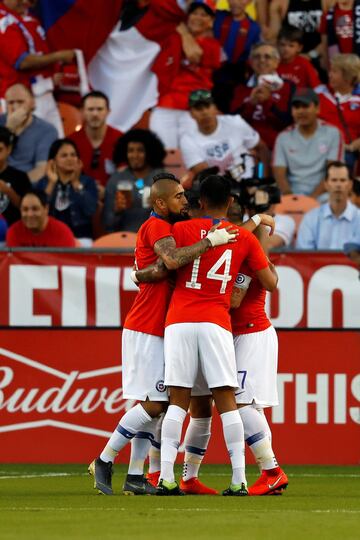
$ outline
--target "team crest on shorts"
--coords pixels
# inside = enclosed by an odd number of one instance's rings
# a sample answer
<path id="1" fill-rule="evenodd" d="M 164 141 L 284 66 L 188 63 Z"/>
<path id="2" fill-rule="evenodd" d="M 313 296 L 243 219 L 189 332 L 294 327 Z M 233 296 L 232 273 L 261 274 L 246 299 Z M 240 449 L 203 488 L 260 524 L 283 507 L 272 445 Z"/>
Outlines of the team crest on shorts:
<path id="1" fill-rule="evenodd" d="M 166 388 L 165 384 L 164 386 L 164 382 L 163 380 L 159 380 L 156 384 L 156 390 L 160 392 L 165 392 Z"/>

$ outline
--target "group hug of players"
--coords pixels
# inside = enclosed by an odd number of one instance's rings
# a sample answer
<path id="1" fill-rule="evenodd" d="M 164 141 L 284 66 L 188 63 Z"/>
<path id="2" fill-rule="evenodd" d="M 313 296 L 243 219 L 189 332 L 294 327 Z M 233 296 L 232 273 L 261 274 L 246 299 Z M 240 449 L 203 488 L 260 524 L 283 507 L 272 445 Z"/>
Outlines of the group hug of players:
<path id="1" fill-rule="evenodd" d="M 113 495 L 112 483 L 113 463 L 120 450 L 131 440 L 131 454 L 128 472 L 123 488 L 125 494 L 177 495 L 194 494 L 216 495 L 217 491 L 199 481 L 199 469 L 211 435 L 212 405 L 214 401 L 221 419 L 224 437 L 232 468 L 230 486 L 221 493 L 225 496 L 245 496 L 281 494 L 288 484 L 288 478 L 277 462 L 272 448 L 271 433 L 263 408 L 278 405 L 276 378 L 277 372 L 277 335 L 264 311 L 266 291 L 273 291 L 277 285 L 277 275 L 261 244 L 273 226 L 273 219 L 265 214 L 256 214 L 241 227 L 229 223 L 226 217 L 232 200 L 230 180 L 220 175 L 208 175 L 200 184 L 199 208 L 189 216 L 185 192 L 178 179 L 169 173 L 155 175 L 151 191 L 152 214 L 138 232 L 132 278 L 138 285 L 139 291 L 125 321 L 122 339 L 123 394 L 125 399 L 137 400 L 137 404 L 125 413 L 100 455 L 89 465 L 89 473 L 94 476 L 94 487 L 102 494 Z M 248 487 L 245 474 L 245 443 L 249 446 L 261 470 L 261 475 L 253 485 Z M 184 440 L 185 450 L 183 473 L 179 483 L 175 481 L 174 470 L 184 421 L 189 411 L 190 417 Z M 144 463 L 149 458 L 149 472 L 144 476 Z"/>

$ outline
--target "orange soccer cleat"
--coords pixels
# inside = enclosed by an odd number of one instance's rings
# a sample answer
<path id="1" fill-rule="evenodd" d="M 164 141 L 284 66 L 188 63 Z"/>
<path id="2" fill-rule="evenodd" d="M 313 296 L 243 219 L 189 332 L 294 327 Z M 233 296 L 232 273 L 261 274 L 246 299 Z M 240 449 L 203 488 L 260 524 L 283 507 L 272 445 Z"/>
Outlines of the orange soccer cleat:
<path id="1" fill-rule="evenodd" d="M 218 495 L 218 491 L 214 489 L 207 486 L 200 482 L 198 478 L 195 477 L 185 481 L 181 478 L 180 483 L 180 488 L 185 494 L 194 495 Z"/>
<path id="2" fill-rule="evenodd" d="M 148 481 L 152 486 L 157 487 L 159 480 L 160 475 L 160 471 L 155 471 L 157 472 L 150 473 L 148 472 L 145 476 Z"/>
<path id="3" fill-rule="evenodd" d="M 276 495 L 281 495 L 286 488 L 288 484 L 288 478 L 284 471 L 279 467 L 278 470 L 272 471 L 269 475 L 269 471 L 263 470 L 261 475 L 258 479 L 253 485 L 248 488 L 249 496 Z"/>

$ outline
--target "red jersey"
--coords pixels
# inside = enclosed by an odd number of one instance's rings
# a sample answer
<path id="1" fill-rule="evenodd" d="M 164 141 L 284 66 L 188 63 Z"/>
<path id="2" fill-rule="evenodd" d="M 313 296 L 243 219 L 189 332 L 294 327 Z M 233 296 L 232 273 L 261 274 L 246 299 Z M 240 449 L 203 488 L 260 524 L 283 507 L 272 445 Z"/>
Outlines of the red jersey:
<path id="1" fill-rule="evenodd" d="M 8 228 L 6 238 L 6 246 L 11 247 L 76 247 L 76 242 L 73 234 L 70 228 L 64 223 L 50 216 L 49 215 L 47 227 L 40 234 L 35 234 L 26 227 L 21 220 L 16 222 Z"/>
<path id="2" fill-rule="evenodd" d="M 266 291 L 257 278 L 254 272 L 249 267 L 245 262 L 240 268 L 240 272 L 252 278 L 252 280 L 245 296 L 238 308 L 231 310 L 231 316 L 232 330 L 234 335 L 247 334 L 266 330 L 271 324 L 265 312 Z"/>
<path id="3" fill-rule="evenodd" d="M 4 4 L 0 3 L 0 97 L 3 97 L 8 87 L 16 83 L 21 83 L 26 86 L 30 87 L 36 76 L 41 75 L 46 78 L 52 76 L 53 70 L 50 66 L 42 69 L 21 71 L 19 68 L 21 61 L 29 54 L 47 54 L 49 50 L 46 40 L 45 33 L 38 19 L 30 15 L 21 16 L 15 12 L 7 8 Z"/>
<path id="4" fill-rule="evenodd" d="M 339 114 L 335 96 L 330 89 L 324 86 L 321 89 L 319 93 L 320 107 L 320 118 L 329 123 L 337 127 L 342 133 L 346 144 L 351 143 L 350 139 L 354 140 L 360 137 L 360 96 L 356 95 L 339 96 L 340 99 L 339 104 L 347 128 L 346 130 Z"/>
<path id="5" fill-rule="evenodd" d="M 180 35 L 176 32 L 163 44 L 163 50 L 159 54 L 152 68 L 158 78 L 160 95 L 158 106 L 177 109 L 188 110 L 188 97 L 191 92 L 200 88 L 207 89 L 211 89 L 213 85 L 212 78 L 212 72 L 220 66 L 221 49 L 218 41 L 211 37 L 199 37 L 195 39 L 203 51 L 203 55 L 199 64 L 192 64 L 186 58 L 182 50 L 182 44 Z"/>
<path id="6" fill-rule="evenodd" d="M 229 312 L 232 289 L 233 285 L 242 263 L 246 259 L 251 269 L 255 272 L 268 267 L 268 262 L 259 242 L 253 234 L 244 229 L 239 227 L 238 242 L 211 249 L 193 262 L 178 270 L 176 286 L 171 299 L 166 319 L 166 326 L 177 323 L 192 322 L 206 322 L 216 324 L 231 332 L 231 324 Z M 201 218 L 175 224 L 173 228 L 173 235 L 176 241 L 177 247 L 189 246 L 203 239 L 216 221 L 211 218 Z M 230 225 L 225 220 L 224 225 Z"/>
<path id="7" fill-rule="evenodd" d="M 112 163 L 114 147 L 117 141 L 122 135 L 120 131 L 110 126 L 107 126 L 105 137 L 101 145 L 95 152 L 98 152 L 98 156 L 94 155 L 94 150 L 87 136 L 84 128 L 72 133 L 69 138 L 74 141 L 78 148 L 83 165 L 83 173 L 92 177 L 103 185 L 105 186 L 110 175 L 115 172 L 113 162 Z"/>
<path id="8" fill-rule="evenodd" d="M 353 8 L 348 10 L 342 10 L 337 4 L 333 9 L 333 28 L 336 38 L 338 49 L 340 53 L 347 53 L 349 54 L 354 52 L 354 17 Z M 328 35 L 328 24 L 327 18 L 328 12 L 323 12 L 319 29 L 320 34 Z"/>
<path id="9" fill-rule="evenodd" d="M 296 56 L 292 62 L 287 63 L 281 62 L 276 70 L 282 79 L 290 81 L 298 87 L 304 88 L 309 87 L 314 88 L 320 85 L 320 81 L 318 73 L 311 63 L 307 58 L 300 56 Z"/>
<path id="10" fill-rule="evenodd" d="M 164 334 L 164 327 L 166 314 L 171 294 L 170 286 L 167 280 L 155 283 L 139 283 L 139 289 L 140 289 L 130 310 L 125 320 L 124 327 L 131 330 L 162 337 Z M 140 270 L 156 262 L 158 258 L 154 250 L 154 246 L 157 241 L 166 237 L 172 236 L 171 225 L 167 222 L 154 214 L 152 214 L 148 220 L 140 227 L 137 237 L 135 253 L 135 262 L 136 268 Z"/>
<path id="11" fill-rule="evenodd" d="M 284 81 L 283 86 L 278 90 L 273 91 L 269 99 L 263 103 L 254 105 L 250 102 L 249 97 L 254 87 L 243 85 L 238 85 L 235 89 L 233 99 L 231 105 L 231 113 L 238 113 L 259 133 L 261 138 L 271 150 L 273 148 L 277 135 L 289 125 L 292 123 L 292 119 L 290 109 L 290 103 L 295 87 L 290 81 Z"/>

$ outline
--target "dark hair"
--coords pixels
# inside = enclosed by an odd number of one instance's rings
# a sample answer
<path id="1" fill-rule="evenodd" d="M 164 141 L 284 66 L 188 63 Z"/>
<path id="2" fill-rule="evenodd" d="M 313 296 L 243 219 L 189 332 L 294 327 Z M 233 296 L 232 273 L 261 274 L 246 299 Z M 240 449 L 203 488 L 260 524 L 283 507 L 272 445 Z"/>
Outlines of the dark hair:
<path id="1" fill-rule="evenodd" d="M 223 176 L 219 175 L 210 175 L 201 182 L 200 187 L 200 199 L 205 200 L 210 208 L 221 208 L 225 206 L 228 202 L 231 195 L 231 183 L 229 179 Z"/>
<path id="2" fill-rule="evenodd" d="M 304 36 L 304 32 L 300 29 L 294 26 L 286 24 L 286 25 L 282 26 L 278 34 L 277 40 L 278 42 L 283 39 L 284 40 L 292 42 L 296 42 L 302 45 L 303 44 Z"/>
<path id="3" fill-rule="evenodd" d="M 77 157 L 81 157 L 77 146 L 75 142 L 72 140 L 68 138 L 61 138 L 63 139 L 58 139 L 53 142 L 49 150 L 48 159 L 54 159 L 61 148 L 66 145 L 69 145 L 73 147 L 77 155 Z"/>
<path id="4" fill-rule="evenodd" d="M 84 95 L 81 99 L 81 107 L 84 107 L 85 103 L 88 98 L 100 98 L 105 100 L 108 109 L 110 108 L 110 104 L 108 96 L 104 93 L 100 91 L 96 90 L 93 90 Z"/>
<path id="5" fill-rule="evenodd" d="M 7 147 L 12 146 L 14 143 L 14 138 L 15 138 L 13 134 L 9 129 L 4 126 L 0 126 L 0 143 L 2 143 Z"/>
<path id="6" fill-rule="evenodd" d="M 341 161 L 336 160 L 328 162 L 325 169 L 325 180 L 327 179 L 329 175 L 329 171 L 331 167 L 340 168 L 344 167 L 347 169 L 349 178 L 351 180 L 353 179 L 352 176 L 350 169 L 347 164 Z"/>
<path id="7" fill-rule="evenodd" d="M 161 180 L 171 180 L 179 184 L 180 184 L 180 180 L 174 175 L 172 173 L 162 172 L 163 173 L 159 173 L 153 176 L 153 184 Z"/>
<path id="8" fill-rule="evenodd" d="M 115 145 L 113 156 L 113 162 L 117 166 L 124 162 L 127 163 L 127 150 L 129 142 L 137 142 L 143 144 L 145 151 L 145 160 L 148 165 L 153 168 L 161 168 L 166 155 L 166 151 L 162 142 L 156 134 L 148 130 L 142 129 L 134 129 L 129 131 L 119 138 Z"/>
<path id="9" fill-rule="evenodd" d="M 42 206 L 45 207 L 49 205 L 48 195 L 42 190 L 36 188 L 32 188 L 22 195 L 20 203 L 21 204 L 24 198 L 28 195 L 32 195 L 38 198 Z"/>

